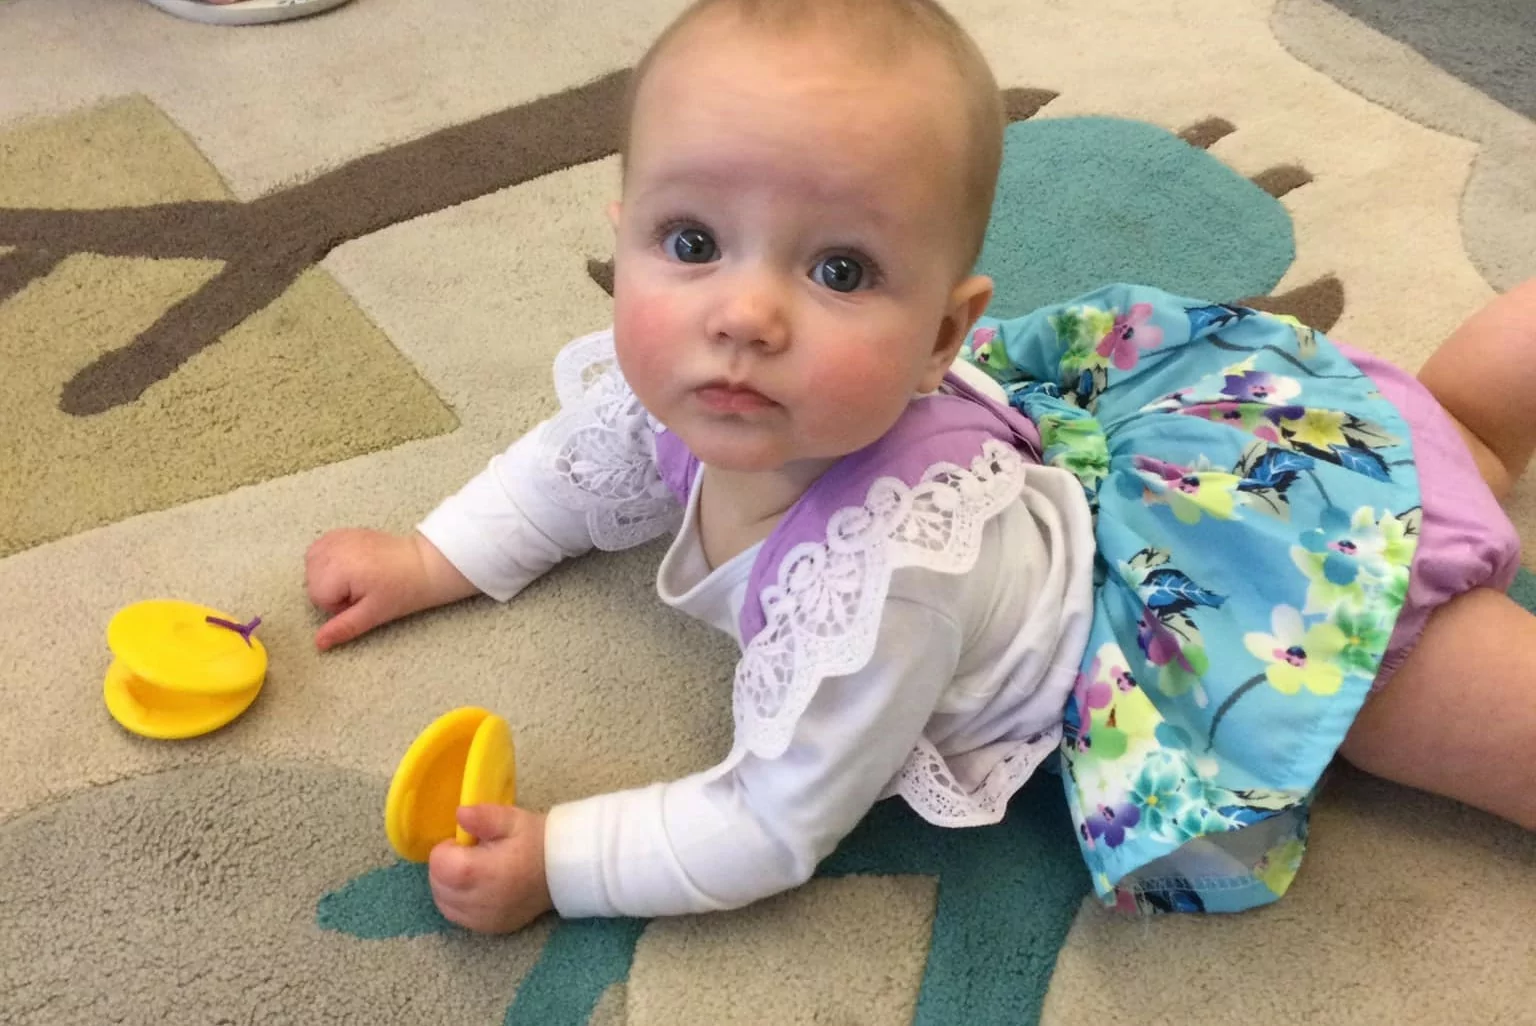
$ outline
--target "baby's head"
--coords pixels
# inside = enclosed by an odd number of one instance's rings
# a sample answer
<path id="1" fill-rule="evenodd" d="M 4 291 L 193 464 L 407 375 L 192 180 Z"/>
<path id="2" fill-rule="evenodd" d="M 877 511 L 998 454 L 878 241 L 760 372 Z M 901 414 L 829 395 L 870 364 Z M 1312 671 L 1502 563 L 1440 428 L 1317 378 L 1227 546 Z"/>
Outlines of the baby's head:
<path id="1" fill-rule="evenodd" d="M 615 341 L 626 376 L 649 410 L 680 435 L 706 464 L 741 470 L 773 470 L 798 461 L 827 462 L 872 442 L 892 426 L 913 393 L 935 388 L 971 325 L 990 299 L 991 282 L 970 274 L 985 232 L 1000 160 L 1003 117 L 995 81 L 971 39 L 933 0 L 700 0 L 667 29 L 638 66 L 632 86 L 625 154 L 623 200 L 613 211 L 617 234 Z"/>
<path id="2" fill-rule="evenodd" d="M 941 197 L 959 205 L 953 225 L 967 272 L 979 255 L 990 214 L 1002 152 L 1003 106 L 993 74 L 973 39 L 935 0 L 696 0 L 657 37 L 636 67 L 629 86 L 623 154 L 626 172 L 640 88 L 651 70 L 696 22 L 715 19 L 714 29 L 770 51 L 792 52 L 799 46 L 809 47 L 804 53 L 851 61 L 864 71 L 873 70 L 897 75 L 936 94 L 963 137 L 960 166 Z M 925 82 L 920 77 L 935 65 L 915 58 L 935 59 L 944 76 Z"/>

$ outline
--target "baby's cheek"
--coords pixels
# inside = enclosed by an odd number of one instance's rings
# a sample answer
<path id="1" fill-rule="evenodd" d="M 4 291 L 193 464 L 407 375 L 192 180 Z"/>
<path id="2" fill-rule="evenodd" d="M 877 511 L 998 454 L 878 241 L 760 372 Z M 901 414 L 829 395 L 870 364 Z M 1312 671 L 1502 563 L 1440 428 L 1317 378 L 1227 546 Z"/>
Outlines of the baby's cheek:
<path id="1" fill-rule="evenodd" d="M 829 401 L 838 402 L 867 400 L 878 385 L 870 379 L 867 368 L 854 363 L 838 361 L 826 364 L 819 368 L 815 376 L 815 385 L 818 395 Z"/>
<path id="2" fill-rule="evenodd" d="M 666 333 L 676 325 L 679 313 L 669 291 L 646 289 L 643 284 L 620 279 L 615 292 L 615 318 L 616 330 L 620 329 L 638 338 L 646 338 Z"/>
<path id="3" fill-rule="evenodd" d="M 849 360 L 822 367 L 817 374 L 814 392 L 817 404 L 828 421 L 857 436 L 865 445 L 883 434 L 901 413 L 910 397 L 905 388 L 905 378 L 891 362 Z"/>
<path id="4" fill-rule="evenodd" d="M 670 369 L 672 350 L 683 337 L 680 311 L 675 304 L 662 295 L 647 293 L 638 289 L 616 290 L 614 327 L 616 348 L 623 370 L 633 385 L 637 377 L 653 380 L 667 378 Z"/>

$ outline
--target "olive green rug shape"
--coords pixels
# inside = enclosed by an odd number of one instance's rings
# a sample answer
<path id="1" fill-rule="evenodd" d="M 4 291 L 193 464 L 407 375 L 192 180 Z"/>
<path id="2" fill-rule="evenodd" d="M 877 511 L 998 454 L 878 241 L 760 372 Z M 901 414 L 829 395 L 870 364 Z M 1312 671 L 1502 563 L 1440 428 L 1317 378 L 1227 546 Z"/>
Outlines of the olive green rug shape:
<path id="1" fill-rule="evenodd" d="M 656 546 L 562 566 L 506 607 L 483 599 L 415 618 L 322 657 L 302 585 L 302 551 L 323 530 L 351 523 L 403 530 L 555 407 L 549 365 L 560 344 L 608 322 L 617 109 L 627 70 L 683 1 L 363 0 L 314 19 L 243 31 L 192 25 L 130 0 L 0 0 L 0 589 L 0 1021 L 34 1026 L 322 1021 L 586 1026 L 1276 1024 L 1523 1023 L 1536 1005 L 1529 926 L 1536 918 L 1536 840 L 1487 816 L 1340 769 L 1318 805 L 1312 851 L 1286 900 L 1249 916 L 1128 921 L 1092 905 L 1053 777 L 1035 780 L 996 829 L 953 832 L 927 828 L 895 802 L 879 805 L 806 887 L 733 914 L 668 920 L 538 924 L 519 936 L 489 940 L 448 928 L 429 905 L 420 868 L 396 864 L 382 834 L 389 774 L 417 731 L 452 706 L 478 704 L 507 716 L 517 735 L 521 797 L 532 807 L 693 772 L 729 749 L 731 644 L 655 602 Z M 1324 0 L 1077 0 L 1021 5 L 953 0 L 996 67 L 1010 117 L 1008 163 L 983 263 L 1012 311 L 1121 276 L 1284 311 L 1412 368 L 1471 310 L 1536 267 L 1533 123 Z M 260 699 L 227 729 L 183 743 L 149 742 L 118 729 L 101 703 L 106 621 L 124 604 L 158 595 L 195 599 L 261 625 L 272 663 Z M 1536 489 L 1526 482 L 1510 506 L 1527 542 L 1536 542 Z M 1516 595 L 1536 603 L 1536 578 L 1524 576 Z"/>
<path id="2" fill-rule="evenodd" d="M 9 441 L 0 457 L 0 555 L 124 518 L 453 429 L 456 417 L 325 272 L 307 268 L 284 288 L 251 296 L 240 319 L 220 324 L 217 311 L 195 301 L 235 282 L 216 249 L 157 255 L 152 223 L 168 235 L 182 226 L 177 214 L 190 209 L 227 210 L 227 195 L 217 174 L 164 114 L 139 95 L 0 132 L 0 239 L 19 248 L 0 258 L 0 353 L 9 371 L 0 383 L 0 430 Z M 140 395 L 105 397 L 72 409 L 69 386 L 84 370 L 124 353 L 154 381 Z M 178 353 L 134 353 L 135 342 L 178 324 L 206 344 L 170 368 Z M 142 214 L 137 230 L 115 229 L 113 218 Z M 239 224 L 219 223 L 226 239 L 247 235 Z M 56 212 L 45 223 L 33 210 Z M 108 386 L 132 375 L 112 374 Z"/>

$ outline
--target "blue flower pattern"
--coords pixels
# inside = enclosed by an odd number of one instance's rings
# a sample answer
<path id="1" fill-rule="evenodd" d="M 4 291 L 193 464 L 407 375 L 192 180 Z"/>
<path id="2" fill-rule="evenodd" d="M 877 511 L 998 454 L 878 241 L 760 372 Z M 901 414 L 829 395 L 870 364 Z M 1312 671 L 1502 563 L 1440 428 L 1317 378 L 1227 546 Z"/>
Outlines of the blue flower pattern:
<path id="1" fill-rule="evenodd" d="M 1403 600 L 1418 530 L 1418 486 L 1407 426 L 1368 379 L 1322 335 L 1294 321 L 1229 304 L 1201 303 L 1145 287 L 1117 285 L 1004 322 L 983 317 L 962 354 L 1001 383 L 1012 404 L 1041 426 L 1045 461 L 1077 473 L 1094 509 L 1098 547 L 1094 625 L 1066 722 L 1061 757 L 1067 798 L 1098 896 L 1108 905 L 1139 912 L 1238 910 L 1274 901 L 1290 883 L 1306 839 L 1307 812 L 1318 780 L 1367 694 Z"/>

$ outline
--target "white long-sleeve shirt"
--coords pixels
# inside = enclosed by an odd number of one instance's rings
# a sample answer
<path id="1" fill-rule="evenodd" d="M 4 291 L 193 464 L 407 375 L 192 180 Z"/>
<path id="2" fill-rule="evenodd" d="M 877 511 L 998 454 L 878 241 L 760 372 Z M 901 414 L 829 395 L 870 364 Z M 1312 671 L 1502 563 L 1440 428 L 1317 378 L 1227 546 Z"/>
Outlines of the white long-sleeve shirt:
<path id="1" fill-rule="evenodd" d="M 918 748 L 942 758 L 945 772 L 963 792 L 991 789 L 999 807 L 1053 745 L 1082 655 L 1091 614 L 1092 524 L 1080 484 L 1064 470 L 1031 466 L 1021 496 L 985 525 L 975 564 L 963 574 L 905 566 L 893 572 L 872 656 L 859 671 L 823 680 L 794 725 L 789 745 L 772 759 L 737 750 L 720 766 L 682 779 L 557 805 L 548 813 L 545 871 L 556 908 L 563 916 L 652 916 L 734 908 L 800 884 L 881 796 L 897 792 L 895 782 Z M 561 505 L 537 483 L 546 422 L 512 446 L 420 524 L 421 531 L 478 589 L 503 601 L 558 562 L 594 547 L 585 517 Z M 697 531 L 699 490 L 707 466 L 694 482 L 681 529 L 661 564 L 656 587 L 663 601 L 740 639 L 738 622 L 758 545 L 711 570 Z"/>

